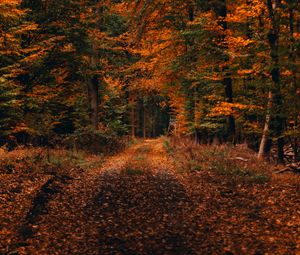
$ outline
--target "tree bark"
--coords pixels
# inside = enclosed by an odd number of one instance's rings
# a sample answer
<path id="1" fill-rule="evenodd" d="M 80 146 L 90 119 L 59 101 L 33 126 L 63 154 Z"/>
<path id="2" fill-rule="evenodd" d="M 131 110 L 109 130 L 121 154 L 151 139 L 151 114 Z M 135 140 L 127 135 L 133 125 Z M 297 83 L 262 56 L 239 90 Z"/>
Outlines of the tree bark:
<path id="1" fill-rule="evenodd" d="M 131 134 L 132 138 L 135 138 L 136 130 L 136 124 L 135 107 L 135 101 L 132 95 L 130 98 L 130 116 L 131 130 Z"/>
<path id="2" fill-rule="evenodd" d="M 98 110 L 99 102 L 99 93 L 100 79 L 99 75 L 95 74 L 96 69 L 97 70 L 99 58 L 98 50 L 96 42 L 93 37 L 89 39 L 93 40 L 91 42 L 91 51 L 88 56 L 89 61 L 89 65 L 87 77 L 88 94 L 90 115 L 90 123 L 95 130 L 97 130 L 99 126 Z M 102 18 L 102 14 L 104 11 L 104 7 L 102 6 L 96 6 L 95 11 L 95 17 L 100 17 L 97 22 L 98 25 L 101 25 Z"/>
<path id="3" fill-rule="evenodd" d="M 229 72 L 229 67 L 227 64 L 223 69 L 224 77 L 222 82 L 225 90 L 225 96 L 226 102 L 231 103 L 233 103 L 233 84 L 230 71 Z M 228 28 L 228 24 L 226 20 L 227 14 L 227 2 L 226 0 L 222 0 L 220 4 L 216 9 L 217 11 L 217 15 L 221 18 L 220 25 L 222 26 L 223 30 L 223 34 L 221 39 L 222 39 L 224 43 L 226 38 L 226 31 Z M 228 135 L 229 141 L 233 143 L 234 145 L 236 142 L 236 134 L 235 119 L 233 115 L 228 116 Z M 228 54 L 224 52 L 224 62 L 228 62 L 229 58 Z M 228 47 L 227 47 L 225 42 L 224 50 L 225 51 L 226 51 Z"/>
<path id="4" fill-rule="evenodd" d="M 143 138 L 145 139 L 147 136 L 147 123 L 146 108 L 146 104 L 143 97 Z"/>
<path id="5" fill-rule="evenodd" d="M 97 66 L 97 51 L 95 43 L 93 41 L 92 46 L 92 51 L 90 56 L 89 57 L 89 72 L 87 75 L 88 96 L 89 102 L 90 118 L 90 122 L 93 128 L 96 130 L 98 129 L 99 120 L 98 119 L 98 110 L 99 98 L 98 100 L 99 94 L 99 79 L 97 75 L 93 73 L 96 70 Z"/>
<path id="6" fill-rule="evenodd" d="M 98 80 L 96 76 L 93 77 L 88 79 L 88 95 L 89 99 L 90 115 L 90 121 L 92 126 L 96 131 L 98 128 L 98 121 L 99 123 L 98 116 L 98 106 L 99 102 L 98 98 L 99 94 L 99 84 Z"/>
<path id="7" fill-rule="evenodd" d="M 280 28 L 279 19 L 277 13 L 277 9 L 281 4 L 280 0 L 271 1 L 273 0 L 267 0 L 267 5 L 269 16 L 271 23 L 271 27 L 268 36 L 269 43 L 270 49 L 270 54 L 272 61 L 272 68 L 270 74 L 271 74 L 273 86 L 272 87 L 273 100 L 274 112 L 274 118 L 273 123 L 274 129 L 274 133 L 277 139 L 277 163 L 284 163 L 284 138 L 283 133 L 285 118 L 284 120 L 283 107 L 283 101 L 281 91 L 280 71 L 279 64 L 279 26 Z"/>
<path id="8" fill-rule="evenodd" d="M 263 131 L 262 136 L 261 142 L 259 147 L 258 158 L 261 159 L 265 158 L 267 155 L 267 147 L 269 138 L 270 126 L 271 116 L 272 100 L 273 96 L 271 91 L 269 91 L 268 96 L 267 110 L 264 127 Z"/>
<path id="9" fill-rule="evenodd" d="M 295 135 L 298 129 L 298 114 L 299 116 L 298 109 L 299 105 L 298 100 L 297 89 L 298 91 L 297 78 L 296 58 L 295 41 L 294 35 L 295 29 L 294 22 L 295 18 L 295 14 L 294 10 L 296 6 L 295 2 L 291 1 L 288 1 L 289 9 L 289 23 L 290 41 L 289 60 L 291 67 L 292 75 L 291 86 L 293 93 L 293 130 L 295 133 L 291 140 L 291 143 L 293 148 L 294 154 L 294 159 L 293 159 L 296 163 L 299 159 L 298 137 Z"/>

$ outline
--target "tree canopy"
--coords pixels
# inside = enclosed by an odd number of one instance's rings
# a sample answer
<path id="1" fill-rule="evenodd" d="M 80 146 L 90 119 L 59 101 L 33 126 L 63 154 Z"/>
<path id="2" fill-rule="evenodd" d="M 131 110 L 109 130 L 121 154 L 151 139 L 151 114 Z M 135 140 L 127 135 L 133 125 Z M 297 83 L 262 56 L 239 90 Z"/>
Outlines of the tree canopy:
<path id="1" fill-rule="evenodd" d="M 80 0 L 49 1 L 6 0 L 0 2 L 0 99 L 0 130 L 1 144 L 17 145 L 21 143 L 30 144 L 50 143 L 54 139 L 90 131 L 117 136 L 129 134 L 133 136 L 155 137 L 166 132 L 193 137 L 197 142 L 206 143 L 216 138 L 221 142 L 239 143 L 245 141 L 263 157 L 268 154 L 273 144 L 277 146 L 278 161 L 283 161 L 284 146 L 289 144 L 294 148 L 295 158 L 299 157 L 299 115 L 300 107 L 299 92 L 299 39 L 299 2 L 294 0 L 268 0 L 264 1 L 232 0 L 204 1 L 200 0 L 180 1 L 157 0 L 153 1 L 102 1 Z"/>

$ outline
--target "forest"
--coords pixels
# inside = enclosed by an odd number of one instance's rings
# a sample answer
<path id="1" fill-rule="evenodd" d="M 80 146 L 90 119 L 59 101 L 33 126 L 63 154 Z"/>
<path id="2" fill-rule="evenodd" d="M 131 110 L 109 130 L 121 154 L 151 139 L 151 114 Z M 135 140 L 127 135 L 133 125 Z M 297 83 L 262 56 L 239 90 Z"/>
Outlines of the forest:
<path id="1" fill-rule="evenodd" d="M 0 0 L 0 255 L 45 254 L 86 254 L 126 254 L 130 255 L 157 254 L 291 255 L 300 255 L 300 33 L 300 2 L 295 0 L 56 0 Z"/>

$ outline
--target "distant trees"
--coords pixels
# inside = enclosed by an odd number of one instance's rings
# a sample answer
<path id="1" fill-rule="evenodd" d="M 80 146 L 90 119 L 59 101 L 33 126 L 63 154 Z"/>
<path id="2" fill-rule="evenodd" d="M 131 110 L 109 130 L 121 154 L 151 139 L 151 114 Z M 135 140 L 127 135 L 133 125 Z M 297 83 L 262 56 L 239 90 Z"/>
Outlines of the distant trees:
<path id="1" fill-rule="evenodd" d="M 211 1 L 194 1 L 156 1 L 148 2 L 139 1 L 133 10 L 137 15 L 139 31 L 138 37 L 141 41 L 140 48 L 144 54 L 139 63 L 152 68 L 152 79 L 164 84 L 164 92 L 167 92 L 172 113 L 176 120 L 176 132 L 194 136 L 199 141 L 212 140 L 215 135 L 221 140 L 233 142 L 246 140 L 250 145 L 259 150 L 259 157 L 267 156 L 270 150 L 272 141 L 277 144 L 277 162 L 283 162 L 283 156 L 284 140 L 293 142 L 294 151 L 298 155 L 297 135 L 293 130 L 299 129 L 299 86 L 294 86 L 299 78 L 295 72 L 299 65 L 299 33 L 295 28 L 299 29 L 299 4 L 295 1 L 248 1 L 244 0 L 226 1 L 221 0 Z M 293 98 L 293 110 L 289 107 L 288 100 Z M 295 113 L 291 119 L 290 111 Z M 156 32 L 159 27 L 160 33 Z M 258 141 L 262 138 L 260 145 Z M 146 48 L 151 45 L 150 49 Z"/>

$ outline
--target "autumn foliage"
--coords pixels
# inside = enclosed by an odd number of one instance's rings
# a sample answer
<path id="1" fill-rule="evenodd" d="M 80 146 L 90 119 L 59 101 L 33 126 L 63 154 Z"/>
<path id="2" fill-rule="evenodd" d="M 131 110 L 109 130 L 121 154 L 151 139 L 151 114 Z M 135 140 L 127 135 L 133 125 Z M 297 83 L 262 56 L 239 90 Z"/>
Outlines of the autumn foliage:
<path id="1" fill-rule="evenodd" d="M 124 0 L 0 0 L 0 254 L 239 254 L 299 254 L 299 225 L 300 95 L 299 69 L 300 65 L 300 3 L 296 0 L 138 0 L 134 1 Z"/>
<path id="2" fill-rule="evenodd" d="M 271 146 L 278 148 L 277 162 L 284 162 L 284 145 L 293 146 L 296 161 L 298 157 L 299 90 L 297 70 L 299 66 L 299 4 L 295 1 L 227 1 L 217 0 L 208 2 L 200 1 L 116 1 L 97 2 L 80 0 L 60 2 L 49 1 L 36 3 L 25 1 L 1 1 L 1 85 L 2 143 L 13 147 L 21 143 L 41 145 L 50 143 L 53 139 L 79 132 L 88 126 L 117 136 L 131 133 L 132 136 L 154 137 L 169 130 L 176 135 L 188 135 L 203 143 L 207 137 L 217 137 L 222 142 L 240 143 L 245 141 L 262 156 L 268 156 Z"/>

